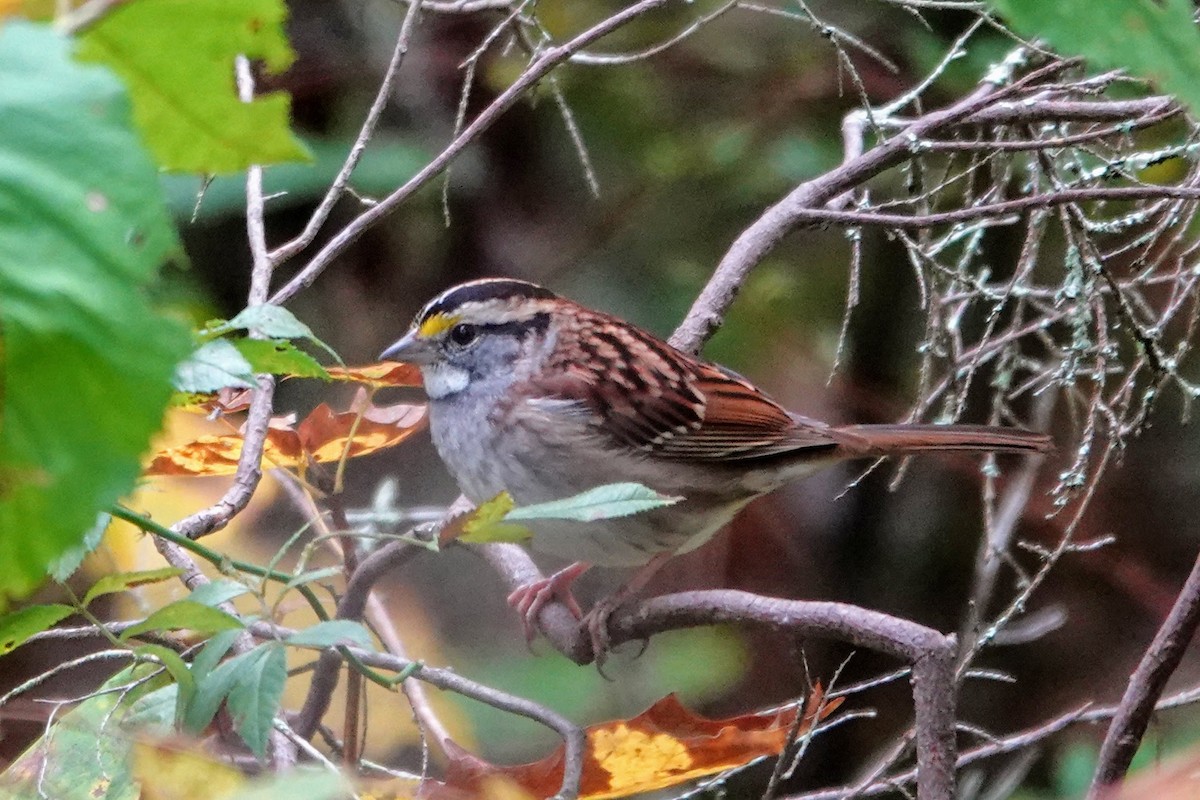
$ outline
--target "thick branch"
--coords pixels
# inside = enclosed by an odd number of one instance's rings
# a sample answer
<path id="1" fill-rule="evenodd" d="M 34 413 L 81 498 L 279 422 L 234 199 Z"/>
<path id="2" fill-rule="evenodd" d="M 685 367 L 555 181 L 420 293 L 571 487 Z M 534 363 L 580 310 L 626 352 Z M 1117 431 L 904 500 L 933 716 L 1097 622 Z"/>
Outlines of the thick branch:
<path id="1" fill-rule="evenodd" d="M 733 590 L 687 592 L 652 598 L 632 608 L 626 605 L 614 613 L 608 624 L 612 644 L 644 639 L 667 630 L 731 622 L 759 624 L 801 635 L 833 638 L 893 656 L 911 665 L 917 733 L 919 788 L 921 798 L 941 798 L 953 796 L 955 752 L 955 697 L 954 670 L 957 651 L 957 638 L 910 621 L 842 603 L 771 598 Z M 561 602 L 551 602 L 542 607 L 537 624 L 556 649 L 583 665 L 593 660 L 590 637 Z M 477 548 L 512 589 L 541 576 L 527 553 L 516 545 L 489 545 Z"/>
<path id="2" fill-rule="evenodd" d="M 1169 679 L 1178 667 L 1200 621 L 1200 555 L 1170 612 L 1132 675 L 1103 743 L 1089 796 L 1096 799 L 1106 788 L 1122 780 L 1144 735 L 1156 705 Z"/>

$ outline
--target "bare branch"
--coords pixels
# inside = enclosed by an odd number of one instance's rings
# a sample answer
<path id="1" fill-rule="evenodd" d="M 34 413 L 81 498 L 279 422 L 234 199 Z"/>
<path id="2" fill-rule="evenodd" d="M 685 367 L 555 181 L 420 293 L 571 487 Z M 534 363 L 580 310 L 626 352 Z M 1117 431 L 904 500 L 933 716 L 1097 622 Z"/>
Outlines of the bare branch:
<path id="1" fill-rule="evenodd" d="M 316 254 L 302 270 L 275 293 L 270 302 L 283 305 L 301 289 L 311 285 L 329 264 L 370 227 L 389 214 L 438 174 L 499 117 L 520 99 L 524 93 L 549 73 L 553 68 L 592 43 L 640 16 L 667 4 L 671 0 L 640 0 L 597 24 L 563 44 L 545 48 L 527 67 L 524 72 L 485 109 L 428 164 L 402 186 L 359 216 L 340 231 Z"/>
<path id="2" fill-rule="evenodd" d="M 1106 789 L 1122 780 L 1144 735 L 1155 708 L 1169 679 L 1178 667 L 1200 621 L 1200 557 L 1198 557 L 1169 614 L 1162 624 L 1131 677 L 1102 745 L 1089 797 L 1098 799 Z"/>

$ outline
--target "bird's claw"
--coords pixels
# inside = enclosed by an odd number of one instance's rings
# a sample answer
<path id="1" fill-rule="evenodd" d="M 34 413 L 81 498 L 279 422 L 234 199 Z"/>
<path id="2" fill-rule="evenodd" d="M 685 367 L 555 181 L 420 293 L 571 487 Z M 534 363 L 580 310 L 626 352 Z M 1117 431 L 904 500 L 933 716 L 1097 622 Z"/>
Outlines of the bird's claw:
<path id="1" fill-rule="evenodd" d="M 527 643 L 532 643 L 537 633 L 536 623 L 543 607 L 553 600 L 560 600 L 577 619 L 583 619 L 582 611 L 570 588 L 575 579 L 586 570 L 586 566 L 574 564 L 547 577 L 520 586 L 508 596 L 507 601 L 519 613 Z"/>

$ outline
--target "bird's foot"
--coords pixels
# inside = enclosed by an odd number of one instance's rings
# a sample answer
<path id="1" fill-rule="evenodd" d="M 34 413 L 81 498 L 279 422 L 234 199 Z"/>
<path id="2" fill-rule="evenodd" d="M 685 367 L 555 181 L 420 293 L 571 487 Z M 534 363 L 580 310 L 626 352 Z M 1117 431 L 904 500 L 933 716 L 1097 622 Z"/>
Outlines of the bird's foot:
<path id="1" fill-rule="evenodd" d="M 583 562 L 577 562 L 547 577 L 520 586 L 508 596 L 507 601 L 520 615 L 527 643 L 532 643 L 537 631 L 536 624 L 542 608 L 549 602 L 556 599 L 561 600 L 577 619 L 582 619 L 583 615 L 579 605 L 572 593 L 570 588 L 574 581 L 588 569 L 590 565 Z"/>
<path id="2" fill-rule="evenodd" d="M 667 560 L 672 556 L 672 552 L 659 552 L 644 565 L 619 589 L 598 601 L 583 620 L 591 642 L 594 660 L 603 677 L 603 665 L 611 648 L 611 639 L 609 631 L 609 622 L 612 614 L 644 588 Z"/>
<path id="3" fill-rule="evenodd" d="M 632 598 L 632 593 L 623 591 L 617 591 L 597 602 L 583 619 L 582 623 L 587 631 L 591 645 L 595 664 L 603 677 L 609 677 L 602 671 L 611 647 L 611 639 L 608 627 L 609 621 L 613 613 L 625 602 Z"/>

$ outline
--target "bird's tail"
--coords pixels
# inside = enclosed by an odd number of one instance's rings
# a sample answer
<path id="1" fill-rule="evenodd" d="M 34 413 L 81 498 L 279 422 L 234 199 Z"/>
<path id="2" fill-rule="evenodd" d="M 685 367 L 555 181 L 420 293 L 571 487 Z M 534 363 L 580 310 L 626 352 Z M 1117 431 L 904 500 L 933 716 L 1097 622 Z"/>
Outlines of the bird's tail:
<path id="1" fill-rule="evenodd" d="M 1028 453 L 1044 453 L 1053 449 L 1051 436 L 1018 428 L 963 424 L 941 425 L 885 424 L 842 426 L 838 431 L 848 434 L 859 440 L 855 449 L 863 448 L 862 456 L 882 456 L 924 451 L 978 451 Z"/>

